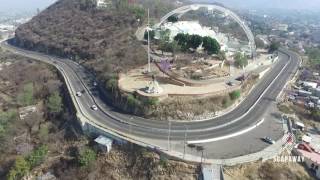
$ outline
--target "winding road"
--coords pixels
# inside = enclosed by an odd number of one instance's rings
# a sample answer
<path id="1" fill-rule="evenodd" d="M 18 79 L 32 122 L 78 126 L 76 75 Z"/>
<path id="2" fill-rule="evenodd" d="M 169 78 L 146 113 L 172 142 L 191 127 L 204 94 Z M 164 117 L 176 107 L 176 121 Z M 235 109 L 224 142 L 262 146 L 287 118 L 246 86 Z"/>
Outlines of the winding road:
<path id="1" fill-rule="evenodd" d="M 277 97 L 284 87 L 286 83 L 295 73 L 298 68 L 300 60 L 298 55 L 290 51 L 283 49 L 279 51 L 279 60 L 275 66 L 261 79 L 259 83 L 239 106 L 229 113 L 211 120 L 195 122 L 170 122 L 150 120 L 119 113 L 101 99 L 98 90 L 93 86 L 94 76 L 82 66 L 68 59 L 63 59 L 36 52 L 25 50 L 11 45 L 4 41 L 0 46 L 5 49 L 17 54 L 54 65 L 68 79 L 72 90 L 71 94 L 75 95 L 75 92 L 85 90 L 86 92 L 81 97 L 77 97 L 75 103 L 79 104 L 84 114 L 91 119 L 101 123 L 109 129 L 111 129 L 120 135 L 129 135 L 136 139 L 143 138 L 163 140 L 169 139 L 173 141 L 180 141 L 186 138 L 189 141 L 198 141 L 226 136 L 245 129 L 256 124 L 263 119 L 271 103 L 275 101 Z M 94 104 L 98 105 L 98 110 L 94 111 L 90 108 Z M 188 136 L 184 137 L 187 132 Z"/>

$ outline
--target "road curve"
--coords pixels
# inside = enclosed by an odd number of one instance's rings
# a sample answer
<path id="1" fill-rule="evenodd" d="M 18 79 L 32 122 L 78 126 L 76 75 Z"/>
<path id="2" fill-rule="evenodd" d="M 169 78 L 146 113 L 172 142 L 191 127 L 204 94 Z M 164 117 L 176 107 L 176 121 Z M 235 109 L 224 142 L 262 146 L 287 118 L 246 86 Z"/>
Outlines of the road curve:
<path id="1" fill-rule="evenodd" d="M 63 69 L 67 77 L 71 83 L 72 88 L 75 92 L 69 92 L 73 93 L 83 90 L 86 91 L 81 98 L 77 98 L 77 102 L 81 104 L 87 116 L 103 124 L 107 127 L 121 134 L 128 134 L 138 138 L 145 138 L 167 140 L 169 135 L 172 141 L 179 140 L 184 140 L 186 131 L 188 135 L 187 140 L 190 141 L 210 139 L 225 136 L 242 130 L 254 125 L 262 119 L 272 101 L 274 101 L 285 85 L 287 81 L 291 78 L 298 68 L 300 60 L 295 53 L 282 49 L 279 54 L 280 57 L 277 65 L 272 68 L 268 74 L 264 76 L 258 84 L 244 101 L 235 109 L 229 113 L 220 117 L 211 120 L 199 122 L 168 122 L 145 119 L 129 115 L 116 112 L 113 108 L 102 101 L 97 90 L 91 85 L 94 80 L 94 76 L 80 65 L 70 60 L 55 57 L 36 52 L 20 49 L 5 42 L 0 45 L 5 49 L 14 53 L 54 65 L 59 70 Z M 99 107 L 98 111 L 92 111 L 90 107 L 95 104 Z"/>

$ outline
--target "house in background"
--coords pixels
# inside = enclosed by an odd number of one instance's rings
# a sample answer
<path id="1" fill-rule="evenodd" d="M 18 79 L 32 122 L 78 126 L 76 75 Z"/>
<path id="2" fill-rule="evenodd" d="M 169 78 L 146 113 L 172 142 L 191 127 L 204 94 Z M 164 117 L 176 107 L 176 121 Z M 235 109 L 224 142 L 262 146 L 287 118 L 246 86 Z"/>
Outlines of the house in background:
<path id="1" fill-rule="evenodd" d="M 96 3 L 97 3 L 97 7 L 100 8 L 106 8 L 112 5 L 112 2 L 109 0 L 97 0 Z"/>
<path id="2" fill-rule="evenodd" d="M 294 152 L 298 155 L 304 157 L 304 162 L 305 164 L 309 169 L 317 178 L 318 179 L 320 179 L 320 154 L 313 149 L 310 145 L 305 143 L 301 143 L 295 147 Z"/>

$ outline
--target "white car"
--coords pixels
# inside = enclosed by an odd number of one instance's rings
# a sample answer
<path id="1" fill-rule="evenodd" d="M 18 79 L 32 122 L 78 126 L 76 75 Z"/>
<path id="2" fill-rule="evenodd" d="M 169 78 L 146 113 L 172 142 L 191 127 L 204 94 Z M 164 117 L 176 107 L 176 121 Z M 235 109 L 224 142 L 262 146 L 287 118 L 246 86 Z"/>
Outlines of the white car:
<path id="1" fill-rule="evenodd" d="M 98 109 L 96 105 L 92 105 L 91 108 L 92 110 L 97 111 Z"/>
<path id="2" fill-rule="evenodd" d="M 80 92 L 76 92 L 76 96 L 79 97 L 83 96 L 82 95 L 82 93 Z"/>
<path id="3" fill-rule="evenodd" d="M 93 82 L 93 86 L 97 86 L 99 84 L 97 82 Z"/>

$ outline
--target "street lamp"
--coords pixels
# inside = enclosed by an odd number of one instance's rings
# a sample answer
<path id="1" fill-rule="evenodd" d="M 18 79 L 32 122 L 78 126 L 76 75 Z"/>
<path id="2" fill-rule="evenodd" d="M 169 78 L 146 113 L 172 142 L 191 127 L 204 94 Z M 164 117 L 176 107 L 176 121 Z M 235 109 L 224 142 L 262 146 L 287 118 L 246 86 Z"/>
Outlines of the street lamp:
<path id="1" fill-rule="evenodd" d="M 185 124 L 184 126 L 185 128 L 185 132 L 184 143 L 184 147 L 183 160 L 185 157 L 185 152 L 186 154 L 185 150 L 186 152 L 186 148 L 187 134 L 188 128 Z"/>
<path id="2" fill-rule="evenodd" d="M 150 51 L 150 30 L 152 30 L 150 27 L 150 12 L 148 8 L 148 23 L 147 27 L 148 39 L 148 73 L 151 73 L 151 66 L 150 62 L 151 64 L 150 60 L 151 62 Z"/>

